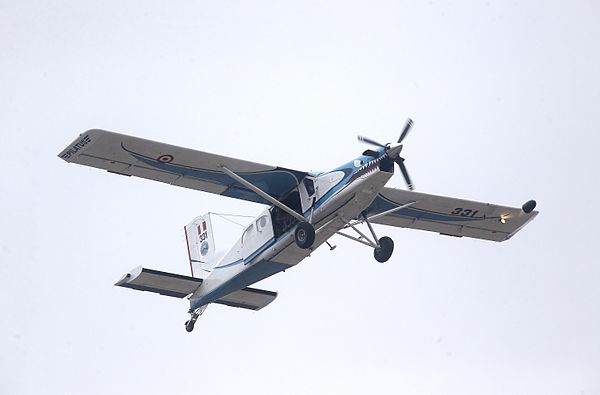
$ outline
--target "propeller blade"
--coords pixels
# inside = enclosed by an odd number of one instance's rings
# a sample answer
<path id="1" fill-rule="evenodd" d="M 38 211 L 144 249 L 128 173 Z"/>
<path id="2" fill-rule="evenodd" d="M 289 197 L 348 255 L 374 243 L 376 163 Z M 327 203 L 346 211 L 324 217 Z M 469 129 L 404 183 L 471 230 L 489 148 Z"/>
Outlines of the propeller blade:
<path id="1" fill-rule="evenodd" d="M 414 189 L 414 186 L 408 174 L 406 167 L 404 163 L 405 158 L 397 157 L 395 161 L 398 165 L 403 175 L 409 189 L 412 190 Z"/>
<path id="2" fill-rule="evenodd" d="M 385 148 L 386 147 L 385 145 L 378 142 L 367 137 L 360 135 L 357 136 L 357 137 L 359 141 L 365 143 L 370 144 L 376 146 Z"/>
<path id="3" fill-rule="evenodd" d="M 408 118 L 405 125 L 403 130 L 398 140 L 398 143 L 401 143 L 407 135 L 413 125 L 413 121 L 409 118 Z"/>

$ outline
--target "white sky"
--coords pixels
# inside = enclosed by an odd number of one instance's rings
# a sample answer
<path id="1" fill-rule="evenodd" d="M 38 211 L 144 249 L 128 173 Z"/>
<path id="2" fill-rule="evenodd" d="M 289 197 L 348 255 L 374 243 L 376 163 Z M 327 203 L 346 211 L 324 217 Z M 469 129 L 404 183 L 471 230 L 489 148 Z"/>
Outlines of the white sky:
<path id="1" fill-rule="evenodd" d="M 598 135 L 600 6 L 595 1 L 557 2 L 270 2 L 106 1 L 41 2 L 0 0 L 0 123 L 4 164 L 1 178 L 0 275 L 0 394 L 210 393 L 283 394 L 323 393 L 490 394 L 600 394 L 600 269 L 598 263 Z M 506 244 L 450 238 L 417 231 L 377 227 L 378 233 L 393 236 L 397 248 L 389 264 L 376 264 L 369 249 L 334 237 L 335 252 L 322 248 L 298 266 L 261 283 L 259 287 L 280 292 L 277 301 L 258 313 L 211 305 L 190 335 L 183 328 L 188 302 L 111 287 L 120 276 L 136 265 L 187 274 L 188 266 L 182 227 L 192 218 L 207 211 L 259 214 L 262 206 L 64 163 L 55 156 L 83 130 L 97 127 L 240 158 L 303 170 L 333 168 L 366 149 L 355 140 L 358 132 L 382 141 L 395 140 L 409 115 L 416 123 L 403 152 L 417 190 L 516 206 L 534 197 L 542 214 Z M 405 187 L 398 174 L 389 185 Z"/>

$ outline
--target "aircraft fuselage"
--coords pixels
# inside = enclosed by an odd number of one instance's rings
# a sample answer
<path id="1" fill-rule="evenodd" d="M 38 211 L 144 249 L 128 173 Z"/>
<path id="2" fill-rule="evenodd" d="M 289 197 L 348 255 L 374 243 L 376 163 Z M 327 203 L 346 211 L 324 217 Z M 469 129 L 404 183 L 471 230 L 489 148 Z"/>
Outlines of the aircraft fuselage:
<path id="1" fill-rule="evenodd" d="M 333 170 L 310 178 L 308 182 L 302 181 L 293 193 L 297 193 L 301 204 L 298 211 L 317 229 L 314 245 L 307 249 L 301 249 L 296 245 L 294 235 L 295 226 L 289 226 L 282 232 L 279 228 L 277 215 L 292 217 L 273 206 L 262 212 L 244 231 L 241 237 L 217 264 L 190 299 L 192 310 L 212 302 L 230 293 L 294 266 L 325 242 L 334 234 L 346 226 L 347 222 L 358 217 L 372 202 L 393 174 L 393 166 L 385 166 L 385 156 L 382 151 L 379 157 L 362 156 Z"/>

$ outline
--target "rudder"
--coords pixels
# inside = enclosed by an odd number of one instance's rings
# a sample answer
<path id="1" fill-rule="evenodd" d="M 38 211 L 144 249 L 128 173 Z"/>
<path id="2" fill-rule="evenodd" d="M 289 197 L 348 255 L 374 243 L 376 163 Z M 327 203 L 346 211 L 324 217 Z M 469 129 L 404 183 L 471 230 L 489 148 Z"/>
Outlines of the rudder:
<path id="1" fill-rule="evenodd" d="M 183 228 L 185 232 L 191 271 L 193 277 L 205 279 L 212 270 L 216 263 L 215 248 L 210 212 L 196 218 Z"/>

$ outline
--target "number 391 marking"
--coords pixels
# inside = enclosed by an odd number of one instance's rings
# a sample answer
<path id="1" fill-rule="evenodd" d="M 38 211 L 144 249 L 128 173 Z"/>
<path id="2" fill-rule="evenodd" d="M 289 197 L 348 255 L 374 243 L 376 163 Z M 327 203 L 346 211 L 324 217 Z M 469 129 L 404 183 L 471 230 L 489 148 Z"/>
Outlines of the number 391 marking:
<path id="1" fill-rule="evenodd" d="M 456 208 L 450 213 L 453 215 L 457 215 L 465 217 L 474 217 L 478 212 L 478 210 L 468 209 L 460 208 Z"/>

